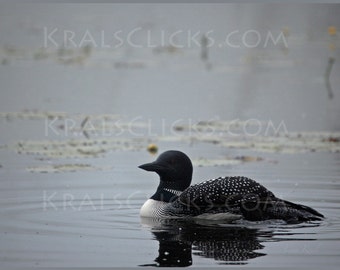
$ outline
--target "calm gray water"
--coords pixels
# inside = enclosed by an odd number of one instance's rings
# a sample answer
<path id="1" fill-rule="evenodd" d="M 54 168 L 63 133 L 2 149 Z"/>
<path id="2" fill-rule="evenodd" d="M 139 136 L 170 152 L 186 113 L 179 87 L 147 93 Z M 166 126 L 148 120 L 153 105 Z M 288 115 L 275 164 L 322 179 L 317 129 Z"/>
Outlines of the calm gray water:
<path id="1" fill-rule="evenodd" d="M 0 263 L 0 267 L 107 267 L 172 266 L 215 267 L 227 265 L 258 268 L 287 268 L 336 269 L 340 262 L 340 198 L 340 156 L 339 29 L 339 5 L 256 5 L 41 5 L 22 5 L 2 5 L 0 9 L 0 109 Z M 138 165 L 154 160 L 158 154 L 169 149 L 178 149 L 188 154 L 194 162 L 194 183 L 224 175 L 243 175 L 258 181 L 281 198 L 311 206 L 327 217 L 321 222 L 286 225 L 279 221 L 212 224 L 140 220 L 139 210 L 144 201 L 152 195 L 157 186 L 157 176 L 138 169 Z M 155 156 L 146 150 L 151 143 L 159 148 Z M 202 40 L 204 34 L 208 41 L 207 50 Z"/>

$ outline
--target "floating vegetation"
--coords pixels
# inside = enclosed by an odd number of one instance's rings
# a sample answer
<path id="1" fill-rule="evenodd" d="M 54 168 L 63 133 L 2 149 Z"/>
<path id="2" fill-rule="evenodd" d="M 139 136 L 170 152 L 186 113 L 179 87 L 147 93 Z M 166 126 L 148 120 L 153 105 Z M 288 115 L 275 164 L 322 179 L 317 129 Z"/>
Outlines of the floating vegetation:
<path id="1" fill-rule="evenodd" d="M 256 136 L 249 138 L 245 138 L 238 140 L 229 141 L 225 141 L 221 142 L 222 146 L 230 148 L 235 148 L 250 149 L 255 151 L 266 152 L 294 153 L 315 152 L 340 152 L 340 144 L 338 139 L 332 141 L 328 138 L 336 138 L 340 138 L 340 134 L 317 132 L 316 133 L 310 132 L 305 132 L 303 133 L 291 133 L 279 136 Z"/>
<path id="2" fill-rule="evenodd" d="M 179 52 L 180 50 L 180 48 L 172 45 L 168 45 L 166 46 L 159 46 L 154 48 L 153 51 L 155 53 L 170 53 L 170 54 Z"/>
<path id="3" fill-rule="evenodd" d="M 282 121 L 279 125 L 275 125 L 270 121 L 267 122 L 253 119 L 245 121 L 236 120 L 230 121 L 217 120 L 207 121 L 201 121 L 195 124 L 190 125 L 178 125 L 174 127 L 178 139 L 189 143 L 202 142 L 215 144 L 223 147 L 230 148 L 249 149 L 254 151 L 265 152 L 295 153 L 310 152 L 320 152 L 324 151 L 331 152 L 340 152 L 340 132 L 303 132 L 295 133 L 289 132 Z"/>
<path id="4" fill-rule="evenodd" d="M 94 114 L 90 115 L 80 114 L 71 114 L 64 112 L 56 112 L 33 110 L 25 110 L 21 112 L 0 112 L 0 120 L 2 118 L 9 122 L 19 119 L 38 120 L 45 120 L 45 136 L 54 135 L 60 137 L 76 136 L 75 137 L 83 136 L 88 139 L 92 137 L 99 137 L 120 136 L 127 133 L 134 134 L 139 133 L 138 129 L 144 129 L 150 125 L 150 124 L 140 119 L 127 120 L 118 115 L 112 114 Z"/>
<path id="5" fill-rule="evenodd" d="M 134 69 L 144 68 L 149 61 L 149 59 L 144 59 L 127 62 L 121 59 L 124 54 L 123 49 L 114 51 L 107 49 L 99 49 L 89 44 L 84 46 L 70 47 L 42 47 L 34 49 L 30 48 L 18 48 L 14 46 L 0 46 L 0 57 L 2 66 L 11 63 L 19 63 L 23 61 L 52 61 L 55 63 L 67 66 L 76 66 L 85 67 L 89 66 L 112 67 L 112 60 L 114 60 L 114 68 L 130 68 Z M 104 60 L 103 57 L 104 53 L 106 56 Z"/>
<path id="6" fill-rule="evenodd" d="M 175 125 L 174 128 L 175 131 L 188 131 L 191 133 L 205 132 L 207 133 L 214 134 L 224 132 L 230 132 L 234 130 L 241 130 L 250 129 L 253 127 L 263 127 L 266 123 L 262 121 L 255 119 L 251 119 L 244 121 L 239 119 L 235 119 L 230 121 L 222 120 L 217 120 L 199 121 L 196 123 L 183 124 Z M 267 129 L 271 127 L 269 122 L 267 124 Z"/>
<path id="7" fill-rule="evenodd" d="M 238 159 L 228 158 L 220 159 L 216 159 L 198 158 L 200 159 L 196 159 L 192 160 L 193 166 L 202 167 L 210 167 L 214 166 L 214 167 L 218 166 L 222 166 L 235 165 L 242 163 L 242 161 Z"/>
<path id="8" fill-rule="evenodd" d="M 25 49 L 12 46 L 8 46 L 0 47 L 0 55 L 4 59 L 9 59 L 15 61 L 19 59 L 21 60 L 33 60 L 37 61 L 48 60 L 53 60 L 58 63 L 66 65 L 80 65 L 82 66 L 89 61 L 92 54 L 93 48 L 89 45 L 76 48 L 67 48 L 63 47 L 57 48 L 47 48 L 43 47 L 35 49 L 34 50 L 29 48 Z"/>
<path id="9" fill-rule="evenodd" d="M 328 142 L 339 143 L 340 141 L 340 137 L 334 137 L 330 136 L 323 139 L 324 142 Z"/>
<path id="10" fill-rule="evenodd" d="M 23 119 L 28 119 L 32 120 L 37 119 L 64 119 L 68 117 L 68 114 L 64 112 L 52 112 L 48 111 L 28 110 L 24 110 L 21 112 L 0 112 L 0 118 L 5 118 L 6 120 Z"/>
<path id="11" fill-rule="evenodd" d="M 115 114 L 92 114 L 90 115 L 77 113 L 79 114 L 73 114 L 65 112 L 47 111 L 42 111 L 35 109 L 30 110 L 26 109 L 20 112 L 0 112 L 0 117 L 3 118 L 11 118 L 16 119 L 14 118 L 23 119 L 41 119 L 45 118 L 54 119 L 56 118 L 61 119 L 69 118 L 76 119 L 85 120 L 85 118 L 97 119 L 104 120 L 110 120 L 117 119 L 122 120 L 122 116 Z"/>
<path id="12" fill-rule="evenodd" d="M 294 133 L 288 132 L 284 125 L 275 125 L 269 122 L 254 120 L 243 121 L 237 120 L 230 121 L 220 120 L 201 121 L 191 124 L 177 125 L 167 134 L 150 134 L 150 123 L 142 119 L 133 119 L 129 121 L 118 115 L 110 114 L 87 115 L 81 114 L 70 114 L 63 112 L 55 112 L 32 110 L 26 110 L 22 112 L 0 112 L 0 118 L 12 121 L 16 119 L 30 120 L 45 119 L 45 138 L 49 136 L 49 131 L 53 138 L 59 138 L 52 140 L 22 140 L 9 145 L 0 145 L 0 149 L 11 149 L 20 154 L 34 155 L 37 160 L 44 160 L 54 158 L 91 158 L 104 157 L 108 152 L 121 151 L 139 151 L 146 150 L 152 154 L 157 154 L 160 143 L 187 143 L 192 145 L 198 142 L 216 145 L 225 148 L 245 149 L 260 152 L 281 153 L 328 152 L 340 152 L 340 132 L 306 132 Z M 261 161 L 262 157 L 244 156 L 220 159 L 201 159 L 196 161 L 196 166 L 218 166 L 234 164 L 245 162 L 254 162 Z"/>
<path id="13" fill-rule="evenodd" d="M 263 158 L 262 157 L 254 156 L 238 156 L 234 159 L 239 160 L 245 162 L 250 162 L 263 161 Z"/>
<path id="14" fill-rule="evenodd" d="M 127 139 L 121 138 L 102 138 L 100 139 L 74 139 L 62 141 L 50 141 L 46 140 L 36 141 L 21 141 L 13 145 L 12 148 L 19 154 L 24 154 L 42 156 L 50 158 L 90 158 L 101 157 L 105 154 L 112 151 L 135 151 L 145 149 L 145 145 L 148 143 L 146 139 L 140 138 Z"/>
<path id="15" fill-rule="evenodd" d="M 261 152 L 295 153 L 314 152 L 340 152 L 340 142 L 339 144 L 340 133 L 328 133 L 324 132 L 316 133 L 311 132 L 311 133 L 306 132 L 304 133 L 292 133 L 273 136 L 213 136 L 209 135 L 205 136 L 203 135 L 187 137 L 183 136 L 180 140 L 188 142 L 188 143 L 201 142 L 216 144 L 226 148 L 245 149 Z"/>
<path id="16" fill-rule="evenodd" d="M 80 164 L 61 164 L 49 165 L 37 166 L 29 167 L 26 169 L 30 172 L 35 173 L 53 173 L 66 172 L 87 171 L 88 171 L 109 170 L 113 168 L 109 167 L 96 167 L 89 164 L 84 164 L 78 163 Z"/>
<path id="17" fill-rule="evenodd" d="M 217 159 L 213 159 L 203 158 L 195 159 L 193 160 L 193 164 L 194 166 L 203 167 L 209 167 L 214 166 L 212 167 L 220 166 L 237 165 L 246 162 L 257 162 L 265 160 L 261 157 L 255 156 L 237 156 L 235 157 L 228 157 Z"/>

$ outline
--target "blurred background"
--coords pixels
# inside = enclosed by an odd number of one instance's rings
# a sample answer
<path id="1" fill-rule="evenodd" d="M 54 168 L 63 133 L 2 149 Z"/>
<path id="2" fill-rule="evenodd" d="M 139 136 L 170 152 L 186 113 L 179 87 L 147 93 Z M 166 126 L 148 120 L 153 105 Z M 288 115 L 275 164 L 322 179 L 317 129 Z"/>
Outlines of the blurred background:
<path id="1" fill-rule="evenodd" d="M 253 118 L 277 121 L 284 120 L 289 130 L 339 130 L 339 114 L 338 77 L 339 65 L 337 61 L 339 56 L 338 5 L 254 5 L 220 4 L 176 5 L 156 4 L 130 5 L 40 5 L 4 5 L 1 9 L 1 105 L 2 111 L 38 110 L 43 111 L 63 111 L 71 113 L 121 114 L 132 118 L 139 116 L 148 119 L 165 118 L 170 121 L 181 118 L 206 119 L 217 117 L 228 120 Z"/>

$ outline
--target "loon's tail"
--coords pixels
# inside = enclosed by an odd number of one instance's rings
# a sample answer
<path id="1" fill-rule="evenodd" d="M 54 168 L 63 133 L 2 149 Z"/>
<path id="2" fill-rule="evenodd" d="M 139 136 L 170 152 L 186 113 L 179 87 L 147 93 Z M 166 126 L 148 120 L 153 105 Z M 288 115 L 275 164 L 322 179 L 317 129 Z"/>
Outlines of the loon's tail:
<path id="1" fill-rule="evenodd" d="M 256 221 L 256 220 L 277 219 L 285 220 L 288 223 L 296 223 L 308 221 L 320 221 L 324 216 L 320 213 L 310 207 L 303 205 L 297 204 L 287 201 L 276 198 L 272 198 L 268 200 L 259 201 L 255 202 L 248 202 L 242 205 L 241 210 L 242 214 L 246 219 Z"/>
<path id="2" fill-rule="evenodd" d="M 298 204 L 293 203 L 289 201 L 281 200 L 284 204 L 285 211 L 287 211 L 286 215 L 287 215 L 288 220 L 295 221 L 318 221 L 323 219 L 324 217 L 323 215 L 314 209 L 310 207 L 304 205 Z"/>
<path id="3" fill-rule="evenodd" d="M 293 203 L 288 201 L 283 200 L 279 200 L 272 202 L 271 206 L 266 211 L 268 215 L 274 218 L 282 219 L 289 223 L 294 223 L 308 221 L 314 221 L 321 220 L 325 217 L 317 211 L 312 208 L 305 205 Z"/>

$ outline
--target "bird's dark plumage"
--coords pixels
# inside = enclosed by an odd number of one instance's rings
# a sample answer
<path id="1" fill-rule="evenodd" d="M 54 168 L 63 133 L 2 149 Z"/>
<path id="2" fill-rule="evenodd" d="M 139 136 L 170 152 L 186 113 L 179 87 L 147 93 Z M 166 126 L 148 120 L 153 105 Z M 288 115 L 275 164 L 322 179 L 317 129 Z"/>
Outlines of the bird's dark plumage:
<path id="1" fill-rule="evenodd" d="M 272 219 L 280 219 L 289 222 L 299 222 L 323 219 L 323 215 L 311 208 L 306 206 L 297 204 L 277 198 L 273 193 L 260 184 L 253 180 L 246 177 L 238 176 L 213 179 L 190 186 L 192 175 L 192 165 L 190 159 L 183 153 L 179 151 L 167 151 L 160 155 L 156 161 L 139 166 L 144 170 L 156 172 L 160 177 L 160 183 L 155 194 L 146 202 L 141 209 L 141 216 L 150 217 L 178 218 L 233 219 L 237 219 L 242 218 L 254 221 Z"/>

